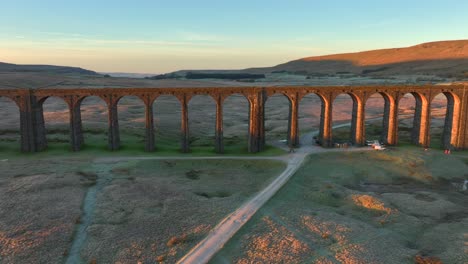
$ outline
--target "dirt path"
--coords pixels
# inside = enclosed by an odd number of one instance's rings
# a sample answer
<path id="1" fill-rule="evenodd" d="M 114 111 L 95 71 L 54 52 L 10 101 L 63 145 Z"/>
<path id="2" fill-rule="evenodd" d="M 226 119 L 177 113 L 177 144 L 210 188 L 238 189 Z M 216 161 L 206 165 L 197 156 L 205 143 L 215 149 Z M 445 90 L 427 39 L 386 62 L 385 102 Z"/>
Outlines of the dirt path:
<path id="1" fill-rule="evenodd" d="M 301 147 L 295 150 L 295 152 L 285 156 L 288 162 L 287 168 L 277 178 L 258 194 L 220 222 L 216 227 L 212 229 L 208 236 L 199 243 L 188 253 L 176 263 L 182 264 L 197 263 L 197 264 L 206 263 L 216 254 L 259 209 L 288 181 L 301 166 L 307 156 L 312 153 L 347 151 L 353 151 L 370 150 L 371 148 L 328 149 L 315 146 L 305 140 Z M 313 135 L 319 134 L 317 130 L 304 135 L 312 140 Z M 285 149 L 289 149 L 286 144 L 276 143 L 275 146 Z M 342 124 L 333 127 L 336 128 L 350 125 L 349 124 Z"/>
<path id="2" fill-rule="evenodd" d="M 313 131 L 300 138 L 304 144 L 294 152 L 287 155 L 272 157 L 244 156 L 219 156 L 197 157 L 108 157 L 95 159 L 95 164 L 112 164 L 118 162 L 132 160 L 235 160 L 280 160 L 288 163 L 285 170 L 264 189 L 259 193 L 221 221 L 216 227 L 211 230 L 207 237 L 198 244 L 177 263 L 207 263 L 242 226 L 274 195 L 292 176 L 301 166 L 307 156 L 312 153 L 344 151 L 356 151 L 365 150 L 366 148 L 332 149 L 325 149 L 311 144 L 313 136 L 319 133 L 317 131 Z M 97 188 L 92 188 L 88 193 L 82 206 L 85 209 L 82 216 L 84 221 L 78 226 L 77 235 L 72 244 L 71 253 L 66 263 L 80 263 L 79 253 L 83 244 L 86 239 L 86 230 L 89 225 L 94 214 L 94 208 Z M 287 144 L 276 142 L 275 146 L 288 150 Z M 342 124 L 334 126 L 334 128 L 349 126 L 349 124 Z M 104 183 L 97 185 L 102 188 Z"/>
<path id="3" fill-rule="evenodd" d="M 289 155 L 288 165 L 284 172 L 280 175 L 267 187 L 246 203 L 224 219 L 209 233 L 207 237 L 203 240 L 181 259 L 177 263 L 207 263 L 214 255 L 263 205 L 278 191 L 299 168 L 305 159 L 308 153 L 296 153 Z"/>

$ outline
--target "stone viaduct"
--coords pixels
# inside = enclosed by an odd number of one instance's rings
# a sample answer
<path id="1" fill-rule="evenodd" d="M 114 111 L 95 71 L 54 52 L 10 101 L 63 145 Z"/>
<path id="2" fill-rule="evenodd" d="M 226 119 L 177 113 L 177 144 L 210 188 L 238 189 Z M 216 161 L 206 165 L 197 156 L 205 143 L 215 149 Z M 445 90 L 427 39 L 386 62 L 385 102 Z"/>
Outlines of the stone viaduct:
<path id="1" fill-rule="evenodd" d="M 398 106 L 400 99 L 409 92 L 414 96 L 416 103 L 413 123 L 412 142 L 423 147 L 429 146 L 430 110 L 431 103 L 436 95 L 443 93 L 447 99 L 447 110 L 443 135 L 443 143 L 446 148 L 468 149 L 468 92 L 465 85 L 431 85 L 409 86 L 403 85 L 367 86 L 297 87 L 227 87 L 205 88 L 108 88 L 48 89 L 0 89 L 0 97 L 8 97 L 19 106 L 20 116 L 21 150 L 25 152 L 36 152 L 45 150 L 47 146 L 46 133 L 42 105 L 47 98 L 52 96 L 61 98 L 68 104 L 70 116 L 70 142 L 72 151 L 79 151 L 84 142 L 82 127 L 80 106 L 83 99 L 89 96 L 98 96 L 106 102 L 108 110 L 108 146 L 110 150 L 117 150 L 120 146 L 118 115 L 117 106 L 120 99 L 125 96 L 137 96 L 145 106 L 146 132 L 145 151 L 155 151 L 153 115 L 153 103 L 159 95 L 173 95 L 180 101 L 182 112 L 181 130 L 182 134 L 181 143 L 181 152 L 189 152 L 188 102 L 195 95 L 207 95 L 212 97 L 216 104 L 215 151 L 223 154 L 223 101 L 232 94 L 240 94 L 249 101 L 249 131 L 248 152 L 259 152 L 265 147 L 264 106 L 269 96 L 282 93 L 289 101 L 289 115 L 288 142 L 291 147 L 299 145 L 298 128 L 298 106 L 303 97 L 312 93 L 318 95 L 321 100 L 321 114 L 319 139 L 324 147 L 332 147 L 332 109 L 334 99 L 340 94 L 349 94 L 353 101 L 351 127 L 353 145 L 365 145 L 365 105 L 368 98 L 375 93 L 381 94 L 385 102 L 384 108 L 382 140 L 387 144 L 394 145 L 398 143 Z"/>

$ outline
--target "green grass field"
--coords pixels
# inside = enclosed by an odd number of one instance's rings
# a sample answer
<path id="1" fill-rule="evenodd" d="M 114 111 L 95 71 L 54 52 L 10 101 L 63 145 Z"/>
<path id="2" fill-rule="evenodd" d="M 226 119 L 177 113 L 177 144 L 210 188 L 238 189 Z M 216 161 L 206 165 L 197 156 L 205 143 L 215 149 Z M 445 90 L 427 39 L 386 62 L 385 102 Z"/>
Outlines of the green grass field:
<path id="1" fill-rule="evenodd" d="M 425 151 L 417 147 L 404 147 L 386 151 L 348 152 L 311 155 L 307 162 L 290 180 L 223 248 L 210 263 L 415 263 L 416 256 L 427 256 L 439 259 L 446 263 L 466 263 L 464 231 L 468 222 L 468 199 L 461 185 L 468 175 L 468 152 L 457 152 L 461 155 L 445 155 L 440 151 L 433 150 Z"/>
<path id="2" fill-rule="evenodd" d="M 107 136 L 105 131 L 85 130 L 85 143 L 81 151 L 77 152 L 72 152 L 69 142 L 68 130 L 55 130 L 48 131 L 47 137 L 48 143 L 48 147 L 46 151 L 38 153 L 26 154 L 20 152 L 20 143 L 18 137 L 3 138 L 0 142 L 0 157 L 37 156 L 51 156 L 64 155 L 87 156 L 105 156 L 109 155 L 118 156 L 126 156 L 130 155 L 143 156 L 176 156 L 180 155 L 193 156 L 209 156 L 218 155 L 214 149 L 214 139 L 205 138 L 199 139 L 192 139 L 190 153 L 181 153 L 179 138 L 171 135 L 163 134 L 158 134 L 155 136 L 156 144 L 156 151 L 147 153 L 144 149 L 144 136 L 133 131 L 121 131 L 121 148 L 117 151 L 112 151 L 108 150 Z M 237 155 L 274 156 L 285 154 L 284 150 L 271 146 L 267 146 L 263 152 L 253 154 L 248 152 L 247 147 L 247 143 L 245 139 L 232 138 L 234 139 L 225 139 L 224 155 Z"/>

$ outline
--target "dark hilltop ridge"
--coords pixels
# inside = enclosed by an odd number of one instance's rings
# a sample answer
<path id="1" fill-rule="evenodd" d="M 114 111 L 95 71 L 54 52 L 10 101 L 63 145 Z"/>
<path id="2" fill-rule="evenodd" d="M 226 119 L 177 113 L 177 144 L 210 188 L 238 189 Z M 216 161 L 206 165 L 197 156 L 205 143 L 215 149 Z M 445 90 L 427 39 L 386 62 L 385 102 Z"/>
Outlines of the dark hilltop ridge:
<path id="1" fill-rule="evenodd" d="M 257 68 L 251 68 L 240 70 L 186 70 L 174 72 L 160 77 L 183 77 L 189 74 L 199 73 L 210 74 L 224 74 L 228 75 L 236 73 L 253 74 L 266 74 L 285 73 L 312 76 L 324 76 L 350 74 L 367 77 L 387 77 L 401 75 L 433 75 L 445 78 L 464 78 L 468 77 L 468 40 L 454 40 L 452 41 L 444 41 L 430 42 L 408 47 L 400 48 L 383 49 L 359 52 L 309 57 L 299 59 L 271 67 Z"/>
<path id="2" fill-rule="evenodd" d="M 92 75 L 99 75 L 95 71 L 88 70 L 77 67 L 62 66 L 46 65 L 27 65 L 13 64 L 0 62 L 0 73 L 41 73 L 64 74 L 69 74 Z"/>

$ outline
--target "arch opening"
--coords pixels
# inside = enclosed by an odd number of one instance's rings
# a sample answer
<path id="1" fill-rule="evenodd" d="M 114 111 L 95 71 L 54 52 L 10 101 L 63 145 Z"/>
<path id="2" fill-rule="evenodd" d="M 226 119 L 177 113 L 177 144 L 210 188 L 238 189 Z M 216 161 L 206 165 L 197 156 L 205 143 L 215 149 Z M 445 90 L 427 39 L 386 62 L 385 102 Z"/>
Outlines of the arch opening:
<path id="1" fill-rule="evenodd" d="M 21 146 L 20 121 L 20 113 L 18 105 L 11 99 L 7 97 L 0 96 L 0 151 L 16 151 L 20 150 Z"/>
<path id="2" fill-rule="evenodd" d="M 188 104 L 189 126 L 190 140 L 190 144 L 192 151 L 212 151 L 214 148 L 214 143 L 216 124 L 216 104 L 212 97 L 208 95 L 197 95 L 192 97 Z"/>
<path id="3" fill-rule="evenodd" d="M 288 97 L 282 94 L 276 94 L 267 98 L 265 105 L 265 127 L 265 137 L 267 144 L 284 146 L 288 142 L 289 120 L 290 102 Z"/>
<path id="4" fill-rule="evenodd" d="M 45 133 L 47 142 L 47 149 L 60 149 L 69 150 L 71 149 L 70 140 L 70 116 L 68 104 L 60 97 L 51 96 L 44 99 L 38 103 L 42 106 L 43 113 Z"/>
<path id="5" fill-rule="evenodd" d="M 432 100 L 430 112 L 431 112 L 431 118 L 429 131 L 430 145 L 431 148 L 453 149 L 456 145 L 458 140 L 458 124 L 457 118 L 454 118 L 459 109 L 459 101 L 456 96 L 448 92 L 438 93 Z"/>
<path id="6" fill-rule="evenodd" d="M 153 113 L 155 133 L 155 142 L 157 151 L 179 151 L 182 133 L 181 132 L 181 125 L 182 117 L 181 119 L 182 110 L 180 101 L 174 95 L 160 95 L 153 103 Z"/>
<path id="7" fill-rule="evenodd" d="M 346 94 L 340 94 L 334 99 L 332 109 L 332 139 L 334 144 L 342 144 L 346 143 L 349 144 L 353 141 L 352 136 L 352 116 L 353 108 L 355 101 L 350 94 L 344 93 Z"/>
<path id="8" fill-rule="evenodd" d="M 84 143 L 82 147 L 83 150 L 95 149 L 100 150 L 108 150 L 108 110 L 106 102 L 98 96 L 88 96 L 80 100 L 79 104 L 82 124 L 82 128 Z"/>
<path id="9" fill-rule="evenodd" d="M 401 145 L 414 144 L 414 137 L 417 131 L 414 124 L 416 106 L 418 97 L 416 94 L 408 93 L 399 99 L 398 108 L 398 144 Z"/>
<path id="10" fill-rule="evenodd" d="M 247 152 L 248 148 L 249 124 L 249 111 L 250 103 L 244 95 L 238 94 L 232 94 L 226 98 L 223 102 L 223 127 L 224 145 L 225 153 L 230 153 Z"/>
<path id="11" fill-rule="evenodd" d="M 385 105 L 389 103 L 389 98 L 385 94 L 377 93 L 373 93 L 367 100 L 365 106 L 365 118 L 364 122 L 365 128 L 365 139 L 368 141 L 373 141 L 377 140 L 381 142 L 386 142 L 384 127 L 384 119 Z"/>
<path id="12" fill-rule="evenodd" d="M 144 103 L 138 96 L 124 96 L 120 98 L 117 104 L 117 109 L 118 113 L 121 147 L 124 149 L 140 150 L 144 149 L 145 139 L 146 135 L 145 132 L 145 107 Z"/>
<path id="13" fill-rule="evenodd" d="M 318 137 L 319 136 L 320 128 L 321 113 L 323 105 L 323 100 L 316 93 L 311 93 L 303 97 L 299 103 L 299 123 L 298 121 L 300 141 L 299 139 L 300 145 L 307 145 L 320 144 Z"/>

